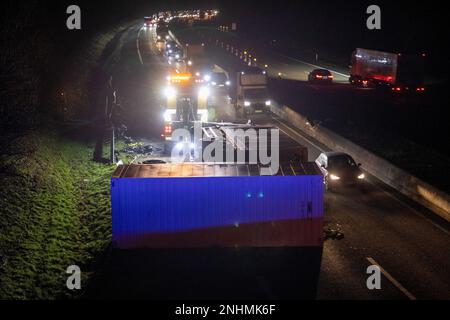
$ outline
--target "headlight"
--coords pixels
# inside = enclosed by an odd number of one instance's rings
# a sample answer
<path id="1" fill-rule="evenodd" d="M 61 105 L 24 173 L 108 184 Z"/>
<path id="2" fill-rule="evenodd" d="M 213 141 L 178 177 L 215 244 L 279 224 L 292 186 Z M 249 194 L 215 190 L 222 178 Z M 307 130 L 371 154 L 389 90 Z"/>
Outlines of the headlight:
<path id="1" fill-rule="evenodd" d="M 244 106 L 249 107 L 251 104 L 249 101 L 244 101 Z"/>
<path id="2" fill-rule="evenodd" d="M 161 36 L 157 36 L 157 39 L 160 40 L 161 38 Z"/>
<path id="3" fill-rule="evenodd" d="M 271 101 L 269 100 L 268 99 L 265 103 L 266 106 L 270 106 L 271 105 Z"/>
<path id="4" fill-rule="evenodd" d="M 226 81 L 225 85 L 226 84 L 228 86 L 230 86 L 231 82 L 230 81 Z"/>
<path id="5" fill-rule="evenodd" d="M 202 97 L 208 97 L 209 95 L 209 89 L 206 87 L 202 87 L 201 89 L 200 87 L 199 94 Z"/>
<path id="6" fill-rule="evenodd" d="M 184 145 L 184 143 L 182 142 L 178 142 L 177 144 L 176 142 L 175 148 L 176 150 L 180 150 L 183 149 Z"/>
<path id="7" fill-rule="evenodd" d="M 205 75 L 204 78 L 205 81 L 209 82 L 211 80 L 211 76 L 209 75 Z"/>
<path id="8" fill-rule="evenodd" d="M 176 96 L 176 90 L 172 87 L 167 87 L 166 89 L 165 87 L 164 93 L 167 98 L 172 98 Z"/>
<path id="9" fill-rule="evenodd" d="M 185 148 L 195 149 L 195 145 L 194 143 L 184 142 L 179 142 L 175 144 L 175 149 L 178 150 L 185 150 Z"/>
<path id="10" fill-rule="evenodd" d="M 165 39 L 167 40 L 171 37 L 168 36 L 166 36 Z"/>
<path id="11" fill-rule="evenodd" d="M 340 177 L 336 176 L 337 175 L 330 174 L 330 179 L 333 180 L 340 180 Z"/>
<path id="12" fill-rule="evenodd" d="M 179 57 L 181 56 L 177 54 L 175 57 L 177 59 L 181 58 Z"/>
<path id="13" fill-rule="evenodd" d="M 193 62 L 192 64 L 192 61 L 189 60 L 188 63 L 189 66 L 192 66 Z"/>
<path id="14" fill-rule="evenodd" d="M 363 173 L 359 175 L 358 178 L 359 179 L 365 179 L 365 174 Z"/>
<path id="15" fill-rule="evenodd" d="M 200 76 L 200 72 L 196 72 L 195 74 L 198 78 Z"/>
<path id="16" fill-rule="evenodd" d="M 216 82 L 212 82 L 213 87 L 214 86 L 218 84 Z"/>

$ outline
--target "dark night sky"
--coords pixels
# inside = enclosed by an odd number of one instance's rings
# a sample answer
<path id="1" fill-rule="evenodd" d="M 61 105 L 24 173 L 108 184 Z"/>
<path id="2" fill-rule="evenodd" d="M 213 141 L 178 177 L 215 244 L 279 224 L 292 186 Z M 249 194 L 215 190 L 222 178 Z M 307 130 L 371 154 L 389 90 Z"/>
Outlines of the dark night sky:
<path id="1" fill-rule="evenodd" d="M 304 41 L 312 41 L 325 46 L 346 48 L 359 46 L 400 51 L 426 51 L 436 48 L 441 48 L 448 39 L 448 32 L 443 7 L 440 7 L 436 1 L 427 1 L 425 5 L 411 1 L 325 1 L 321 0 L 313 1 L 242 1 L 241 11 L 229 5 L 225 8 L 235 16 L 237 12 L 244 28 L 260 28 L 263 21 L 263 30 L 282 36 L 284 34 L 289 37 Z M 369 31 L 366 27 L 366 20 L 368 16 L 365 12 L 369 4 L 376 4 L 380 6 L 382 11 L 382 31 Z M 234 4 L 238 1 L 228 1 Z"/>
<path id="2" fill-rule="evenodd" d="M 68 3 L 77 3 L 88 7 L 83 12 L 88 22 L 84 25 L 88 27 L 95 27 L 97 15 L 107 13 L 116 18 L 121 14 L 136 15 L 144 15 L 154 8 L 177 8 L 216 7 L 222 10 L 222 15 L 238 21 L 241 27 L 247 30 L 256 29 L 259 33 L 272 34 L 278 37 L 286 36 L 296 40 L 312 42 L 335 49 L 361 46 L 398 51 L 438 51 L 443 48 L 448 40 L 449 33 L 446 21 L 445 9 L 440 2 L 433 0 L 419 3 L 415 1 L 392 1 L 340 0 L 336 1 L 316 0 L 298 0 L 294 1 L 280 0 L 275 1 L 251 0 L 199 0 L 195 1 L 183 0 L 129 0 L 69 1 L 52 1 L 51 10 L 55 11 L 53 20 L 66 18 L 58 13 Z M 365 24 L 367 16 L 366 9 L 369 4 L 378 4 L 382 10 L 382 31 L 370 31 L 366 29 Z"/>
<path id="3" fill-rule="evenodd" d="M 435 65 L 441 65 L 442 60 L 447 60 L 446 45 L 450 37 L 446 19 L 446 11 L 441 2 L 434 0 L 419 3 L 415 1 L 360 0 L 356 1 L 301 0 L 290 1 L 286 0 L 190 0 L 99 0 L 95 1 L 81 0 L 41 0 L 37 2 L 45 9 L 46 19 L 37 14 L 39 26 L 47 26 L 42 30 L 50 30 L 70 44 L 75 43 L 85 33 L 91 33 L 119 20 L 145 16 L 160 8 L 176 9 L 193 8 L 218 8 L 222 12 L 221 16 L 230 21 L 238 21 L 241 30 L 278 39 L 288 39 L 327 51 L 346 55 L 358 47 L 370 48 L 396 52 L 426 52 Z M 83 23 L 83 31 L 76 33 L 65 30 L 65 8 L 71 3 L 77 3 L 82 7 Z M 365 27 L 367 18 L 366 9 L 369 4 L 378 4 L 382 10 L 382 31 L 370 31 Z M 18 3 L 22 5 L 36 0 L 8 1 L 11 7 Z"/>

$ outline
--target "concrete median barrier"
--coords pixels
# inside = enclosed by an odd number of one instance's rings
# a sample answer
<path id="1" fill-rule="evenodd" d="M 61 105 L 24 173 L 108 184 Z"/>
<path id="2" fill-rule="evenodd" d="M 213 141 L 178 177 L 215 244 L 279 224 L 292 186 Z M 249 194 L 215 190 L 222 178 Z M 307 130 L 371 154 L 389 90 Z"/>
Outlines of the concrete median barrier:
<path id="1" fill-rule="evenodd" d="M 327 129 L 319 125 L 312 126 L 306 117 L 286 106 L 279 106 L 275 104 L 271 107 L 273 113 L 281 118 L 334 151 L 341 151 L 352 155 L 356 161 L 362 163 L 364 170 L 401 193 L 434 212 L 444 219 L 450 222 L 450 198 L 448 194 L 436 188 L 403 170 L 382 158 Z"/>

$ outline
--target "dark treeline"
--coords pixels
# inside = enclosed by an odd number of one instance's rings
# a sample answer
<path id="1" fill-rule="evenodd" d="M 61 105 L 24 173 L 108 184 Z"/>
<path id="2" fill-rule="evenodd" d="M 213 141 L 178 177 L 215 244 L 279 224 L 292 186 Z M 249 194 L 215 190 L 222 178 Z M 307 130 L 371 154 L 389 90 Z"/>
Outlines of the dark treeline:
<path id="1" fill-rule="evenodd" d="M 52 102 L 50 98 L 54 93 L 65 67 L 74 57 L 94 36 L 108 29 L 160 10 L 183 9 L 214 6 L 214 1 L 140 0 L 79 0 L 75 1 L 63 0 L 2 0 L 0 4 L 0 48 L 0 126 L 3 132 L 10 131 L 18 131 L 37 126 L 53 112 Z M 69 31 L 66 27 L 67 16 L 66 11 L 67 7 L 73 3 L 81 7 L 82 29 L 78 31 Z"/>
<path id="2" fill-rule="evenodd" d="M 145 1 L 134 1 L 134 5 L 127 1 L 89 1 L 85 0 L 73 2 L 64 0 L 60 1 L 41 0 L 17 1 L 6 0 L 0 3 L 0 26 L 1 30 L 0 37 L 0 106 L 0 127 L 5 131 L 18 131 L 38 126 L 47 114 L 52 111 L 50 95 L 52 95 L 65 67 L 83 46 L 95 35 L 110 27 L 132 20 L 145 12 L 152 12 L 151 2 Z M 71 31 L 66 28 L 66 8 L 74 2 L 81 7 L 82 29 L 78 31 Z"/>

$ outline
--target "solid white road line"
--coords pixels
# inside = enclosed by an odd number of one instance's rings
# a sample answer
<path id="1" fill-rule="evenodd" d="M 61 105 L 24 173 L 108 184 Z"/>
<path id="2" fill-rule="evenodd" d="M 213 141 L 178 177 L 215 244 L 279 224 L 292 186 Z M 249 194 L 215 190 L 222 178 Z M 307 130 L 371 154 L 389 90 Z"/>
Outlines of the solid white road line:
<path id="1" fill-rule="evenodd" d="M 311 66 L 315 68 L 323 69 L 327 69 L 336 74 L 340 75 L 344 77 L 350 77 L 350 75 L 342 73 L 339 72 L 331 69 L 325 68 L 325 67 L 313 64 L 307 62 L 294 58 L 281 54 L 276 54 L 278 55 L 285 58 Z"/>
<path id="2" fill-rule="evenodd" d="M 450 235 L 450 232 L 436 223 L 425 215 L 421 213 L 417 210 L 408 204 L 403 201 L 404 200 L 399 199 L 388 191 L 387 191 L 376 183 L 370 181 L 370 184 L 404 207 L 413 212 L 417 216 L 421 217 L 427 221 L 435 227 L 447 235 Z M 282 125 L 287 129 L 307 142 L 317 149 L 322 152 L 327 152 L 316 144 L 289 126 L 272 116 L 272 120 L 276 121 Z M 281 131 L 295 140 L 297 140 L 293 136 L 289 134 L 284 130 L 280 129 Z"/>
<path id="3" fill-rule="evenodd" d="M 273 117 L 271 118 L 275 121 L 276 121 L 282 125 L 287 129 L 299 137 L 304 140 L 308 143 L 321 152 L 327 152 L 322 148 L 320 147 L 316 144 L 307 138 L 303 135 L 293 129 L 279 120 Z M 298 142 L 298 140 L 296 139 L 291 135 L 279 127 L 280 130 L 290 137 Z"/>
<path id="4" fill-rule="evenodd" d="M 412 294 L 405 288 L 393 277 L 383 268 L 382 268 L 380 264 L 376 262 L 373 258 L 369 257 L 367 257 L 367 260 L 373 265 L 375 265 L 379 267 L 383 275 L 398 289 L 404 294 L 411 300 L 417 300 L 415 296 Z"/>
<path id="5" fill-rule="evenodd" d="M 144 28 L 140 28 L 140 29 L 137 36 L 136 44 L 138 56 L 140 61 L 141 65 L 144 65 L 140 50 L 139 40 L 140 38 L 140 34 L 143 29 Z"/>
<path id="6" fill-rule="evenodd" d="M 411 206 L 403 201 L 403 200 L 399 199 L 395 196 L 389 192 L 385 190 L 375 183 L 372 183 L 373 186 L 381 191 L 391 198 L 411 211 L 417 216 L 421 217 L 428 221 L 430 223 L 435 227 L 447 235 L 450 235 L 450 232 L 438 224 L 436 223 L 425 215 L 421 213 Z M 381 183 L 385 183 L 381 181 L 380 179 Z"/>

